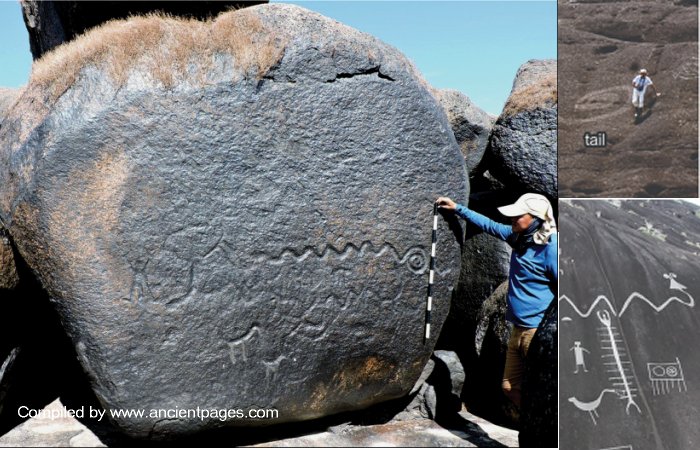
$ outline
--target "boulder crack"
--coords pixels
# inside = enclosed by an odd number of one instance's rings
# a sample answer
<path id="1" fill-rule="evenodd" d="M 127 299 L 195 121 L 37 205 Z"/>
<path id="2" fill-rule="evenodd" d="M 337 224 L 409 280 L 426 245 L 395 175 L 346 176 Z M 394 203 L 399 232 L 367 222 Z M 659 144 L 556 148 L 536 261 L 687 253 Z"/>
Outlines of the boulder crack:
<path id="1" fill-rule="evenodd" d="M 380 67 L 379 66 L 368 69 L 355 72 L 347 73 L 338 73 L 335 78 L 327 81 L 330 83 L 334 82 L 339 79 L 349 78 L 353 78 L 359 76 L 372 76 L 376 74 L 379 78 L 391 81 L 396 81 L 393 78 L 381 72 Z"/>

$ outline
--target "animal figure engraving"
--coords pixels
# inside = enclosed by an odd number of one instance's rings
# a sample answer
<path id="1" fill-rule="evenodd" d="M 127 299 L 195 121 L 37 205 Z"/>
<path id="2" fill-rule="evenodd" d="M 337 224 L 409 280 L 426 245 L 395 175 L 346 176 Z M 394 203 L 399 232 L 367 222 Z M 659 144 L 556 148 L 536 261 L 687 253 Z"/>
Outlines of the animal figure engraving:
<path id="1" fill-rule="evenodd" d="M 246 362 L 248 356 L 246 347 L 257 333 L 259 333 L 259 328 L 257 325 L 253 325 L 249 331 L 244 335 L 230 342 L 228 342 L 230 359 L 233 364 L 236 364 L 239 357 L 242 362 Z"/>
<path id="2" fill-rule="evenodd" d="M 617 376 L 610 376 L 609 380 L 613 382 L 613 386 L 617 386 L 619 390 L 620 399 L 628 400 L 625 408 L 626 412 L 629 416 L 629 409 L 633 406 L 641 413 L 640 408 L 634 400 L 636 389 L 631 384 L 631 380 L 633 376 L 631 372 L 631 362 L 621 360 L 625 353 L 618 347 L 622 342 L 617 332 L 612 325 L 610 315 L 607 310 L 597 312 L 598 318 L 604 326 L 601 341 L 601 350 L 613 352 L 602 355 L 603 358 L 608 357 L 612 357 L 614 361 L 609 361 L 604 364 L 613 366 L 606 371 L 615 373 Z"/>
<path id="3" fill-rule="evenodd" d="M 581 410 L 589 413 L 594 425 L 597 425 L 596 417 L 600 417 L 599 416 L 596 410 L 599 406 L 605 393 L 618 393 L 612 389 L 603 389 L 597 398 L 592 401 L 588 402 L 583 402 L 574 397 L 568 398 L 568 401 L 572 403 L 575 407 Z"/>
<path id="4" fill-rule="evenodd" d="M 265 367 L 265 377 L 266 385 L 269 386 L 275 380 L 280 364 L 282 360 L 287 359 L 284 355 L 280 355 L 273 361 L 267 361 L 263 360 L 262 362 Z"/>

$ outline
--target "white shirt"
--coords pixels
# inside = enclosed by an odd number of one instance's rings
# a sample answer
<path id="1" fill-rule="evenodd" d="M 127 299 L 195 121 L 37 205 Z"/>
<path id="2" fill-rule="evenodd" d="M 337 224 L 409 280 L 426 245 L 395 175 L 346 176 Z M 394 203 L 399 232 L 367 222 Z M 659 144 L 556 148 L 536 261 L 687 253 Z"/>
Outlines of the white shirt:
<path id="1" fill-rule="evenodd" d="M 643 78 L 642 79 L 641 75 L 637 75 L 633 80 L 634 85 L 635 85 L 637 90 L 641 91 L 645 90 L 647 86 L 653 84 L 652 80 L 647 76 Z"/>

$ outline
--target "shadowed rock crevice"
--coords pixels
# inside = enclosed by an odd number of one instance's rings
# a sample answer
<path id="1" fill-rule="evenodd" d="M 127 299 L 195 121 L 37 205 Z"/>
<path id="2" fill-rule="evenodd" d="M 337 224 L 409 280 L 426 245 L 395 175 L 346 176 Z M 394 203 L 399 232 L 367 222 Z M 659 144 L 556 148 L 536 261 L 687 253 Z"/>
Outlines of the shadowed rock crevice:
<path id="1" fill-rule="evenodd" d="M 19 416 L 18 409 L 23 406 L 29 409 L 40 409 L 52 402 L 58 396 L 65 395 L 69 398 L 82 399 L 85 392 L 89 392 L 86 379 L 78 363 L 74 350 L 49 297 L 14 246 L 11 237 L 4 236 L 12 249 L 19 282 L 11 289 L 0 289 L 0 436 L 26 419 Z"/>
<path id="2" fill-rule="evenodd" d="M 374 67 L 376 68 L 372 68 L 365 70 L 352 73 L 341 73 L 337 74 L 335 79 L 327 81 L 330 82 L 334 82 L 339 79 L 343 79 L 352 78 L 359 76 L 364 76 L 376 74 L 379 78 L 384 80 L 395 81 L 393 78 L 381 72 L 379 67 Z"/>

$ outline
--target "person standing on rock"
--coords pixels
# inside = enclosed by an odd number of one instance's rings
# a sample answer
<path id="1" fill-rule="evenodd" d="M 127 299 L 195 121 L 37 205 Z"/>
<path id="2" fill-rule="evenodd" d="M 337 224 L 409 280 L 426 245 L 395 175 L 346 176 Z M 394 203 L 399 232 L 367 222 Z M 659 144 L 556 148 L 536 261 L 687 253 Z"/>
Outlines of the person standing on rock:
<path id="1" fill-rule="evenodd" d="M 529 193 L 523 195 L 513 204 L 497 208 L 500 213 L 511 219 L 511 226 L 496 222 L 446 197 L 437 198 L 438 208 L 455 213 L 472 223 L 483 231 L 507 242 L 512 247 L 508 285 L 506 320 L 513 323 L 514 327 L 509 340 L 502 386 L 504 392 L 519 408 L 521 397 L 521 385 L 524 372 L 524 363 L 531 339 L 543 318 L 545 311 L 555 298 L 558 278 L 558 235 L 552 207 L 547 198 L 541 195 Z"/>
<path id="2" fill-rule="evenodd" d="M 633 89 L 632 102 L 635 109 L 635 118 L 639 117 L 643 110 L 645 93 L 646 95 L 647 87 L 653 89 L 656 96 L 660 96 L 655 87 L 651 79 L 647 75 L 647 69 L 641 69 L 638 75 L 633 80 Z"/>

